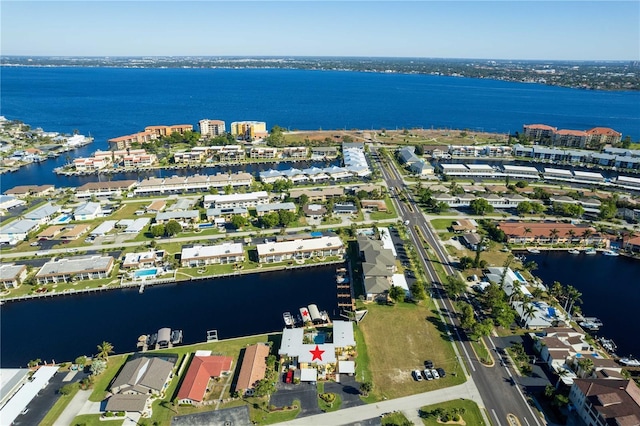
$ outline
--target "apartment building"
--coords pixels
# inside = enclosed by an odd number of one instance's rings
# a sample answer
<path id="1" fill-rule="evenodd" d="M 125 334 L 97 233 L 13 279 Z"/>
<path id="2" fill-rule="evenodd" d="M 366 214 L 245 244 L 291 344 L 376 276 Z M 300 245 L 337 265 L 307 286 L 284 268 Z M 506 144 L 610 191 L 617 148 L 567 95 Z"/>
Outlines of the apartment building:
<path id="1" fill-rule="evenodd" d="M 111 158 L 107 157 L 95 158 L 77 158 L 73 160 L 73 165 L 76 171 L 81 172 L 90 172 L 103 169 L 108 166 L 111 162 Z"/>
<path id="2" fill-rule="evenodd" d="M 140 132 L 129 135 L 122 136 L 114 138 L 108 139 L 109 149 L 112 150 L 123 150 L 131 147 L 135 143 L 141 144 L 150 142 L 158 138 L 157 134 L 153 132 L 149 131 L 143 131 L 145 132 Z"/>
<path id="3" fill-rule="evenodd" d="M 209 246 L 195 245 L 192 247 L 183 247 L 181 254 L 181 265 L 184 267 L 194 267 L 212 264 L 226 264 L 242 262 L 246 259 L 242 243 L 225 243 L 223 244 Z"/>
<path id="4" fill-rule="evenodd" d="M 269 147 L 251 147 L 249 150 L 250 158 L 255 159 L 274 159 L 279 157 L 279 153 L 277 148 Z"/>
<path id="5" fill-rule="evenodd" d="M 215 137 L 221 135 L 225 133 L 225 121 L 220 120 L 203 119 L 199 121 L 199 126 L 200 132 L 203 137 Z"/>
<path id="6" fill-rule="evenodd" d="M 633 380 L 623 379 L 575 379 L 569 394 L 569 399 L 574 407 L 577 415 L 587 426 L 626 425 L 640 425 L 640 390 Z"/>
<path id="7" fill-rule="evenodd" d="M 171 135 L 173 133 L 178 133 L 183 134 L 188 131 L 193 131 L 193 126 L 189 124 L 180 124 L 176 125 L 159 125 L 149 126 L 145 127 L 145 132 L 149 132 L 156 135 L 158 137 Z"/>
<path id="8" fill-rule="evenodd" d="M 610 128 L 602 127 L 595 127 L 586 131 L 586 133 L 590 135 L 592 143 L 603 144 L 616 144 L 621 142 L 622 134 Z"/>
<path id="9" fill-rule="evenodd" d="M 204 198 L 204 208 L 224 208 L 245 207 L 243 208 L 255 207 L 261 204 L 267 204 L 269 200 L 268 192 L 264 191 L 256 191 L 258 192 L 219 195 L 206 195 Z"/>
<path id="10" fill-rule="evenodd" d="M 114 258 L 110 256 L 100 256 L 95 255 L 91 256 L 83 256 L 68 258 L 63 258 L 46 262 L 41 268 L 36 275 L 36 279 L 39 284 L 66 282 L 71 281 L 74 277 L 80 279 L 96 279 L 107 278 L 113 269 L 114 263 Z"/>
<path id="11" fill-rule="evenodd" d="M 27 265 L 17 265 L 12 263 L 10 264 L 0 264 L 0 284 L 3 288 L 7 289 L 16 288 L 23 282 L 27 275 Z"/>
<path id="12" fill-rule="evenodd" d="M 301 146 L 303 147 L 286 147 L 282 149 L 282 157 L 285 158 L 307 158 L 309 154 L 309 151 L 307 147 Z"/>
<path id="13" fill-rule="evenodd" d="M 557 130 L 557 128 L 550 126 L 542 124 L 531 124 L 529 125 L 524 125 L 523 128 L 525 136 L 535 141 L 545 139 L 551 139 Z"/>
<path id="14" fill-rule="evenodd" d="M 253 140 L 256 138 L 260 138 L 268 136 L 268 133 L 266 129 L 266 123 L 257 121 L 241 121 L 239 122 L 232 122 L 230 127 L 230 131 L 232 135 L 239 139 L 248 140 Z"/>
<path id="15" fill-rule="evenodd" d="M 135 154 L 124 156 L 122 161 L 124 167 L 149 167 L 157 162 L 157 158 L 155 154 L 147 154 L 146 153 L 137 155 Z"/>
<path id="16" fill-rule="evenodd" d="M 587 147 L 587 146 L 591 140 L 591 136 L 585 131 L 575 130 L 562 129 L 555 132 L 552 139 L 552 144 L 555 146 L 561 146 L 583 148 Z"/>
<path id="17" fill-rule="evenodd" d="M 271 242 L 257 245 L 257 250 L 260 263 L 276 263 L 294 259 L 301 260 L 317 257 L 340 256 L 344 255 L 345 249 L 341 239 L 338 237 L 325 237 L 289 241 Z"/>

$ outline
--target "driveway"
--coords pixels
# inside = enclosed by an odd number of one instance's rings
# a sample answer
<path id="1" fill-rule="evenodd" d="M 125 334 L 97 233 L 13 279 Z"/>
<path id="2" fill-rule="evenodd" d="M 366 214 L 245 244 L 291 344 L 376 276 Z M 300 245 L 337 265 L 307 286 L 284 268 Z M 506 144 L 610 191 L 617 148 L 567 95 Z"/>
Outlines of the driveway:
<path id="1" fill-rule="evenodd" d="M 340 383 L 332 382 L 327 382 L 324 386 L 325 392 L 339 394 L 342 400 L 341 408 L 349 408 L 365 404 L 360 398 L 359 385 L 353 376 L 348 376 L 341 374 L 340 377 Z"/>
<path id="2" fill-rule="evenodd" d="M 300 400 L 301 411 L 298 417 L 320 414 L 322 413 L 318 406 L 317 389 L 315 383 L 286 384 L 279 381 L 276 386 L 277 390 L 271 397 L 270 404 L 279 407 L 288 406 L 292 405 L 294 400 Z"/>

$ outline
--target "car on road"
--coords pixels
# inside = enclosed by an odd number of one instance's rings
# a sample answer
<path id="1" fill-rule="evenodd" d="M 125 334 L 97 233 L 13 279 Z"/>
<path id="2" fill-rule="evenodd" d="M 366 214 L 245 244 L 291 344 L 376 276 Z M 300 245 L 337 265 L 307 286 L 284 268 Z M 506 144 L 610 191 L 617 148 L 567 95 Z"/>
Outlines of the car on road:
<path id="1" fill-rule="evenodd" d="M 433 380 L 434 379 L 432 373 L 431 375 L 431 371 L 429 369 L 425 369 L 423 372 L 425 379 L 429 380 Z"/>
<path id="2" fill-rule="evenodd" d="M 432 375 L 433 375 L 434 379 L 439 379 L 440 377 L 440 376 L 437 370 L 436 369 L 432 369 L 430 370 Z"/>
<path id="3" fill-rule="evenodd" d="M 71 249 L 67 249 L 68 254 L 69 253 L 73 253 L 78 251 L 78 249 L 76 248 L 69 248 Z"/>
<path id="4" fill-rule="evenodd" d="M 34 247 L 39 246 L 40 243 L 36 241 L 37 242 L 34 242 L 30 243 L 30 246 Z"/>
<path id="5" fill-rule="evenodd" d="M 410 222 L 409 220 L 405 220 L 404 223 L 405 226 L 407 226 L 411 223 Z"/>
<path id="6" fill-rule="evenodd" d="M 419 371 L 421 370 L 414 370 L 413 372 L 412 370 L 412 375 L 415 381 L 422 381 L 423 377 L 421 372 Z"/>
<path id="7" fill-rule="evenodd" d="M 446 375 L 446 373 L 444 369 L 442 368 L 436 368 L 436 370 L 438 373 L 440 377 L 445 377 Z"/>

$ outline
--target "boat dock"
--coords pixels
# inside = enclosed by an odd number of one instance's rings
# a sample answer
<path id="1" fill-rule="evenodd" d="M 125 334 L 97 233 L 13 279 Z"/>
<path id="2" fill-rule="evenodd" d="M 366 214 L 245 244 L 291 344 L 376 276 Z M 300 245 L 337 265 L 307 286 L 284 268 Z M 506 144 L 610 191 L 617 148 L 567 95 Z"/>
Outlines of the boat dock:
<path id="1" fill-rule="evenodd" d="M 355 301 L 353 289 L 351 285 L 352 281 L 349 276 L 347 268 L 341 267 L 336 270 L 336 282 L 338 302 L 338 307 L 343 310 L 347 310 L 351 311 L 355 310 Z"/>
<path id="2" fill-rule="evenodd" d="M 158 330 L 158 332 L 150 335 L 142 335 L 138 338 L 137 347 L 139 351 L 144 352 L 152 350 L 171 348 L 182 343 L 183 338 L 183 334 L 182 330 L 173 330 L 166 327 Z"/>

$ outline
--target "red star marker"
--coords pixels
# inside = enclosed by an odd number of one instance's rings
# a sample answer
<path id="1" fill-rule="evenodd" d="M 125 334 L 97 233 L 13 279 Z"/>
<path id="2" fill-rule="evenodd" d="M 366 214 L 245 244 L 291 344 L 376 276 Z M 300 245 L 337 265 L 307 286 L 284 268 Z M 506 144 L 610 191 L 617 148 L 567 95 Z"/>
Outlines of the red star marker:
<path id="1" fill-rule="evenodd" d="M 319 349 L 318 345 L 316 345 L 314 350 L 312 350 L 309 352 L 313 355 L 312 360 L 313 361 L 317 359 L 321 361 L 322 361 L 322 355 L 325 351 Z"/>
<path id="2" fill-rule="evenodd" d="M 303 311 L 303 316 L 305 316 L 305 317 L 309 315 L 308 311 L 304 310 L 306 311 Z"/>

